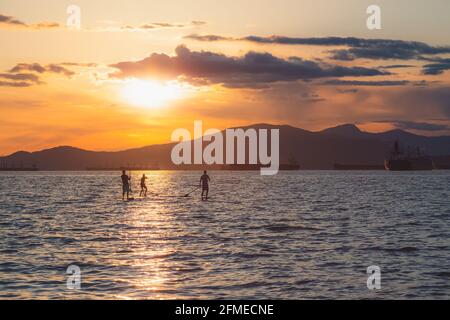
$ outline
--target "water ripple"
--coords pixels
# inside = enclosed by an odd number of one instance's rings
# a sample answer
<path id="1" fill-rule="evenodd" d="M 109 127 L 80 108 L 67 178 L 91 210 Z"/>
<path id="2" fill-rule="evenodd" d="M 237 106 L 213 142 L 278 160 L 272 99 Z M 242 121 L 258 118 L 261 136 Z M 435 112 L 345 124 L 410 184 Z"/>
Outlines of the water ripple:
<path id="1" fill-rule="evenodd" d="M 0 173 L 0 189 L 9 191 L 0 194 L 0 299 L 173 299 L 194 298 L 239 299 L 389 299 L 448 299 L 450 294 L 450 174 L 447 170 L 427 173 L 350 172 L 308 172 L 282 173 L 274 177 L 261 177 L 255 173 L 212 172 L 211 201 L 202 202 L 197 194 L 187 198 L 181 197 L 199 181 L 196 173 L 176 172 L 147 172 L 151 193 L 148 198 L 130 202 L 122 202 L 120 180 L 116 173 Z M 366 289 L 367 267 L 376 265 L 381 267 L 383 291 L 375 293 Z M 80 267 L 82 274 L 82 291 L 68 290 L 66 268 L 74 264 Z"/>

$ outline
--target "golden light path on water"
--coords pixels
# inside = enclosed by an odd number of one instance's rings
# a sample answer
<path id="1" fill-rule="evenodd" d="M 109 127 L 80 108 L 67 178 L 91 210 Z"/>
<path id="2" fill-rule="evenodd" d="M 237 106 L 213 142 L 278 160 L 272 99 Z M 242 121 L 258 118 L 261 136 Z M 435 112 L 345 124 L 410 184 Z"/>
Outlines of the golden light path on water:
<path id="1" fill-rule="evenodd" d="M 127 277 L 127 287 L 132 286 L 129 294 L 120 294 L 115 297 L 121 299 L 131 300 L 136 298 L 135 294 L 136 290 L 140 292 L 146 292 L 146 296 L 156 299 L 165 299 L 170 297 L 162 292 L 168 287 L 168 283 L 173 277 L 170 271 L 174 269 L 173 262 L 167 261 L 167 258 L 176 253 L 176 248 L 166 239 L 170 238 L 173 227 L 173 221 L 174 217 L 165 205 L 157 201 L 151 201 L 151 205 L 141 205 L 130 207 L 130 210 L 126 214 L 126 219 L 128 224 L 131 228 L 123 235 L 125 240 L 125 246 L 130 249 L 130 259 L 122 262 L 126 265 L 130 265 L 134 272 L 133 276 Z M 167 181 L 161 180 L 158 186 L 163 190 L 169 187 Z M 133 172 L 137 176 L 141 176 L 142 172 Z M 152 194 L 148 196 L 152 199 Z"/>

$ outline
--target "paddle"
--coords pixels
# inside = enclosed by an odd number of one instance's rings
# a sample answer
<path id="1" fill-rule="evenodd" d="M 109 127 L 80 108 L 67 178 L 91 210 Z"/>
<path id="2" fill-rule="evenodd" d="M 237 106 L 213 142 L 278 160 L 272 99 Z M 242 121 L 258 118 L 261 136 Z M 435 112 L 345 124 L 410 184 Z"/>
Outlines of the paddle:
<path id="1" fill-rule="evenodd" d="M 128 198 L 128 200 L 135 200 L 134 196 L 133 195 L 133 191 L 131 185 L 132 183 L 131 170 L 129 172 L 129 192 L 131 196 L 131 197 Z"/>
<path id="2" fill-rule="evenodd" d="M 189 197 L 190 195 L 191 194 L 196 191 L 201 187 L 197 186 L 196 188 L 184 196 L 185 197 Z"/>

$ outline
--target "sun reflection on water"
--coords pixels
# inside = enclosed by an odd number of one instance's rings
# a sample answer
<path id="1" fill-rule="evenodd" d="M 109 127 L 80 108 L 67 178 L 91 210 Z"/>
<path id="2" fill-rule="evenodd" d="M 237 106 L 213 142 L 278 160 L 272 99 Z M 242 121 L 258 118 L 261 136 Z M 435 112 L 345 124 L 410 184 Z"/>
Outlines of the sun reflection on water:
<path id="1" fill-rule="evenodd" d="M 150 299 L 164 299 L 170 296 L 163 293 L 169 288 L 169 282 L 173 282 L 174 274 L 170 271 L 174 269 L 174 262 L 169 258 L 177 252 L 175 247 L 170 239 L 170 230 L 174 230 L 173 219 L 167 207 L 163 203 L 156 201 L 150 201 L 140 199 L 136 202 L 140 205 L 131 205 L 126 216 L 127 223 L 129 227 L 124 235 L 126 248 L 130 251 L 128 260 L 124 261 L 135 272 L 127 277 L 127 286 L 132 288 L 126 292 L 117 296 L 117 298 L 124 299 L 134 299 L 137 291 L 141 297 L 143 295 Z"/>

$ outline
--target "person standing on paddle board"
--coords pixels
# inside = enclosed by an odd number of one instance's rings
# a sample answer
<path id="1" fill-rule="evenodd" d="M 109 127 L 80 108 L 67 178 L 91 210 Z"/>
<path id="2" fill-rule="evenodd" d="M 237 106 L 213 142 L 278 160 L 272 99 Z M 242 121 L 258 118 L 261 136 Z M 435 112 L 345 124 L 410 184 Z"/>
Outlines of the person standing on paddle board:
<path id="1" fill-rule="evenodd" d="M 202 200 L 206 200 L 208 199 L 209 189 L 209 183 L 211 179 L 207 173 L 207 171 L 204 171 L 204 173 L 201 177 L 200 180 L 200 184 L 202 188 Z M 205 194 L 206 192 L 206 197 L 204 196 Z"/>
<path id="2" fill-rule="evenodd" d="M 125 200 L 125 193 L 127 196 L 127 200 L 129 200 L 130 186 L 129 182 L 130 184 L 131 177 L 127 176 L 125 170 L 123 170 L 122 173 L 121 180 L 122 178 L 123 196 L 123 200 Z"/>
<path id="3" fill-rule="evenodd" d="M 147 196 L 147 192 L 148 190 L 146 184 L 146 180 L 147 178 L 145 174 L 144 173 L 141 179 L 141 189 L 140 196 L 142 197 L 143 193 L 145 198 Z"/>

